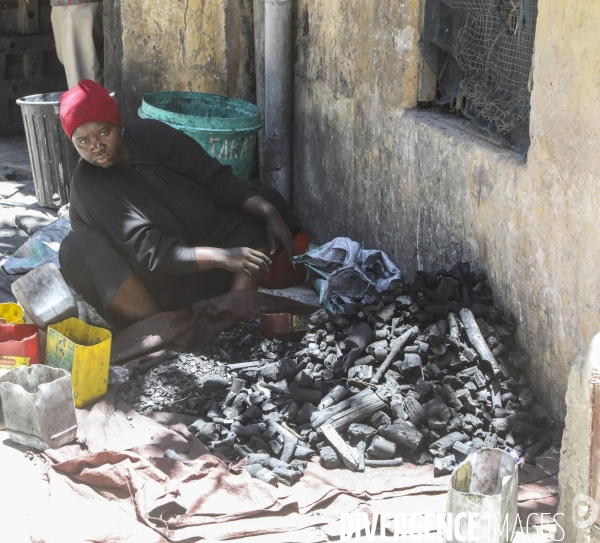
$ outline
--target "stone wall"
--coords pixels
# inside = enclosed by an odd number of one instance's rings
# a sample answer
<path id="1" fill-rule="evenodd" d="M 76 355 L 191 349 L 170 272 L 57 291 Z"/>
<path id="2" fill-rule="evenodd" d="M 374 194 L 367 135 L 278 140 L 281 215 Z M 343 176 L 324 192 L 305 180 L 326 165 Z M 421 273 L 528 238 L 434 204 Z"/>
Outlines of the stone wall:
<path id="1" fill-rule="evenodd" d="M 106 71 L 107 86 L 117 90 L 118 100 L 126 120 L 135 119 L 144 94 L 157 91 L 198 91 L 233 96 L 255 102 L 254 45 L 252 0 L 179 0 L 171 2 L 145 2 L 141 0 L 103 0 L 105 4 L 105 32 L 107 44 Z"/>
<path id="2" fill-rule="evenodd" d="M 416 109 L 419 61 L 419 0 L 375 0 L 368 2 L 332 0 L 297 0 L 297 59 L 295 67 L 294 206 L 320 242 L 342 235 L 389 252 L 409 280 L 418 269 L 436 270 L 466 259 L 489 275 L 499 306 L 513 312 L 521 324 L 519 340 L 531 355 L 536 387 L 543 405 L 556 417 L 564 419 L 567 378 L 570 364 L 600 328 L 598 304 L 600 257 L 596 248 L 600 242 L 600 138 L 600 104 L 597 84 L 600 74 L 597 52 L 600 45 L 600 5 L 593 0 L 540 2 L 534 66 L 531 129 L 532 143 L 527 161 L 519 161 L 514 153 L 487 141 L 468 122 Z"/>

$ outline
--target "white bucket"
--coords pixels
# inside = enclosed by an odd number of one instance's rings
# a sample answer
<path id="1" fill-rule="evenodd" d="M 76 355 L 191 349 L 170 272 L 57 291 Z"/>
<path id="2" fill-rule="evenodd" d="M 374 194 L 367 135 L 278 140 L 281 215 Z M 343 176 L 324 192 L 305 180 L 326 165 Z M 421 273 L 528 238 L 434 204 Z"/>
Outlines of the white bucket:
<path id="1" fill-rule="evenodd" d="M 514 529 L 517 522 L 518 468 L 514 458 L 506 452 L 498 449 L 482 449 L 472 454 L 458 466 L 451 477 L 446 512 L 446 531 L 444 540 L 448 543 L 504 543 L 511 542 Z"/>
<path id="2" fill-rule="evenodd" d="M 0 377 L 0 393 L 4 422 L 9 438 L 19 444 L 41 450 L 49 448 L 58 448 L 76 439 L 77 425 L 76 414 L 70 374 L 66 370 L 42 365 L 34 365 L 28 368 L 21 366 Z"/>
<path id="3" fill-rule="evenodd" d="M 79 315 L 77 303 L 70 289 L 55 264 L 50 263 L 41 266 L 29 272 L 15 281 L 11 286 L 11 290 L 19 303 L 36 326 L 44 331 L 47 326 Z"/>

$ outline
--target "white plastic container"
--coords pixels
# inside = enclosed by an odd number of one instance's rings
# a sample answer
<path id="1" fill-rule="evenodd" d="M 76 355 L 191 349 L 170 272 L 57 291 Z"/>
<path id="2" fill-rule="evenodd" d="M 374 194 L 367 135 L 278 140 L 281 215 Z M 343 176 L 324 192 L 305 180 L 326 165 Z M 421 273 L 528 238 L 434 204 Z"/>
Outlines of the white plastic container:
<path id="1" fill-rule="evenodd" d="M 34 365 L 29 367 L 21 366 L 0 377 L 0 397 L 4 421 L 9 438 L 14 442 L 37 449 L 58 448 L 74 440 L 77 432 L 77 422 L 70 374 L 66 370 L 40 365 Z M 0 420 L 0 427 L 4 424 Z"/>
<path id="2" fill-rule="evenodd" d="M 446 511 L 446 527 L 452 526 L 451 534 L 446 531 L 443 539 L 448 543 L 460 542 L 465 543 L 507 543 L 512 541 L 512 535 L 517 521 L 518 467 L 513 457 L 507 452 L 497 449 L 482 449 L 472 454 L 456 468 L 451 478 Z"/>
<path id="3" fill-rule="evenodd" d="M 76 300 L 55 264 L 49 263 L 31 271 L 14 282 L 11 287 L 13 293 L 17 300 L 29 317 L 38 328 L 45 330 L 48 325 L 57 323 L 72 317 L 78 317 L 79 312 Z"/>

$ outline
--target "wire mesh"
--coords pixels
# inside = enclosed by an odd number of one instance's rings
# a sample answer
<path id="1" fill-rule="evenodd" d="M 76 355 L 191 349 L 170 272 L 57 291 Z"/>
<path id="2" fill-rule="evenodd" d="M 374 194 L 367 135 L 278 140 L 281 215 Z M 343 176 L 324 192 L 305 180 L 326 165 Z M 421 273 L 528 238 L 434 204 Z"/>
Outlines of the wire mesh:
<path id="1" fill-rule="evenodd" d="M 474 110 L 501 135 L 529 123 L 532 66 L 537 15 L 537 0 L 442 0 L 447 6 L 468 10 L 467 23 L 458 33 L 454 42 L 452 53 L 463 72 L 457 94 L 457 108 L 464 110 Z"/>

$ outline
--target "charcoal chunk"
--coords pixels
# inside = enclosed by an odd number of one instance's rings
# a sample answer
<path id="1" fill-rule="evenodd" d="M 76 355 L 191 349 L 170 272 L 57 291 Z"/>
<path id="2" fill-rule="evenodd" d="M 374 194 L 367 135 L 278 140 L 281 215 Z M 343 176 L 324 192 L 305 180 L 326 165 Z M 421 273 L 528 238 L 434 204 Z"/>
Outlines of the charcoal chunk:
<path id="1" fill-rule="evenodd" d="M 364 441 L 368 441 L 371 437 L 377 433 L 377 430 L 374 428 L 365 424 L 353 423 L 347 428 L 348 436 L 352 445 L 356 446 L 359 442 Z"/>
<path id="2" fill-rule="evenodd" d="M 255 436 L 252 436 L 250 440 L 249 445 L 250 449 L 255 453 L 266 452 L 268 451 L 268 446 L 264 441 L 264 440 L 259 437 Z"/>
<path id="3" fill-rule="evenodd" d="M 446 475 L 450 475 L 454 472 L 456 461 L 455 457 L 451 454 L 442 458 L 434 458 L 434 477 L 438 477 Z"/>
<path id="4" fill-rule="evenodd" d="M 430 445 L 429 452 L 435 457 L 440 458 L 446 456 L 446 453 L 451 450 L 454 444 L 458 441 L 465 442 L 469 439 L 467 435 L 463 433 L 457 432 L 453 432 L 439 439 Z"/>
<path id="5" fill-rule="evenodd" d="M 420 395 L 420 399 L 421 403 L 425 403 L 434 398 L 435 395 L 432 384 L 425 380 L 421 376 L 417 381 L 413 389 Z"/>
<path id="6" fill-rule="evenodd" d="M 450 277 L 442 277 L 439 282 L 435 292 L 440 297 L 448 301 L 454 298 L 458 292 L 459 282 L 454 279 Z"/>
<path id="7" fill-rule="evenodd" d="M 378 433 L 385 438 L 408 449 L 413 451 L 418 449 L 424 437 L 420 431 L 412 425 L 407 422 L 401 421 L 395 421 L 394 425 L 381 426 Z"/>
<path id="8" fill-rule="evenodd" d="M 542 428 L 548 428 L 553 425 L 553 421 L 539 404 L 532 405 L 531 412 L 532 416 L 536 424 Z"/>
<path id="9" fill-rule="evenodd" d="M 462 416 L 460 417 L 455 417 L 450 420 L 447 424 L 447 431 L 450 432 L 454 432 L 463 430 L 464 426 L 464 424 Z"/>
<path id="10" fill-rule="evenodd" d="M 426 415 L 425 411 L 419 402 L 413 397 L 407 395 L 404 402 L 404 409 L 408 417 L 412 424 L 416 426 L 420 426 L 424 421 L 426 419 Z"/>
<path id="11" fill-rule="evenodd" d="M 302 370 L 295 376 L 293 380 L 295 385 L 300 388 L 310 388 L 314 381 L 313 372 L 308 370 Z"/>
<path id="12" fill-rule="evenodd" d="M 283 450 L 284 445 L 283 443 L 283 439 L 279 436 L 277 436 L 277 437 L 270 440 L 268 444 L 269 450 L 276 456 L 280 456 Z M 258 452 L 260 451 L 256 451 L 254 452 Z"/>
<path id="13" fill-rule="evenodd" d="M 366 382 L 370 381 L 373 375 L 373 367 L 370 365 L 356 365 L 348 370 L 348 381 L 361 381 Z"/>
<path id="14" fill-rule="evenodd" d="M 321 461 L 322 465 L 327 469 L 332 469 L 337 468 L 341 466 L 341 461 L 338 455 L 334 449 L 329 446 L 325 446 L 320 449 L 320 453 Z"/>
<path id="15" fill-rule="evenodd" d="M 203 382 L 202 389 L 209 392 L 226 388 L 230 386 L 230 380 L 220 377 L 212 377 Z"/>
<path id="16" fill-rule="evenodd" d="M 425 404 L 424 409 L 426 416 L 429 429 L 438 431 L 441 430 L 445 431 L 447 427 L 447 422 L 450 420 L 451 414 L 442 397 L 437 395 L 436 397 Z"/>
<path id="17" fill-rule="evenodd" d="M 257 473 L 263 469 L 262 465 L 258 464 L 251 464 L 253 465 L 249 465 L 243 466 L 243 469 L 247 472 L 253 477 L 255 477 Z"/>
<path id="18" fill-rule="evenodd" d="M 428 374 L 430 378 L 437 379 L 442 375 L 442 371 L 440 367 L 435 363 L 431 362 L 427 365 L 426 369 Z"/>
<path id="19" fill-rule="evenodd" d="M 496 418 L 492 420 L 491 426 L 494 432 L 501 436 L 506 436 L 510 430 L 510 424 L 508 418 Z"/>
<path id="20" fill-rule="evenodd" d="M 371 355 L 368 355 L 358 359 L 354 362 L 354 366 L 370 365 L 375 363 L 376 361 L 375 357 Z"/>
<path id="21" fill-rule="evenodd" d="M 265 365 L 260 370 L 261 375 L 268 381 L 277 382 L 286 377 L 294 370 L 296 365 L 293 361 L 289 360 L 283 360 L 278 362 Z"/>
<path id="22" fill-rule="evenodd" d="M 485 442 L 481 439 L 477 437 L 476 437 L 472 440 L 471 447 L 473 451 L 476 451 L 482 449 L 485 447 Z"/>
<path id="23" fill-rule="evenodd" d="M 268 484 L 272 486 L 277 486 L 278 481 L 278 477 L 271 471 L 265 468 L 263 468 L 255 474 L 255 478 Z"/>
<path id="24" fill-rule="evenodd" d="M 393 413 L 395 419 L 400 419 L 405 420 L 407 416 L 404 407 L 404 398 L 401 394 L 397 393 L 398 394 L 393 394 L 390 403 L 390 407 Z"/>
<path id="25" fill-rule="evenodd" d="M 524 388 L 519 395 L 519 402 L 524 408 L 528 408 L 532 406 L 535 402 L 535 393 L 532 388 Z"/>
<path id="26" fill-rule="evenodd" d="M 318 405 L 322 397 L 322 392 L 319 390 L 303 388 L 300 388 L 296 386 L 292 386 L 292 397 L 294 401 L 299 402 L 309 402 Z"/>
<path id="27" fill-rule="evenodd" d="M 415 464 L 419 465 L 423 465 L 432 463 L 434 459 L 433 458 L 429 453 L 425 452 L 423 452 L 415 462 Z"/>
<path id="28" fill-rule="evenodd" d="M 387 414 L 382 411 L 377 411 L 369 420 L 369 425 L 375 428 L 379 428 L 383 426 L 391 424 L 391 418 Z"/>
<path id="29" fill-rule="evenodd" d="M 410 372 L 416 370 L 420 373 L 420 370 L 422 366 L 422 360 L 420 355 L 415 353 L 405 353 L 403 362 L 400 367 L 400 372 Z"/>
<path id="30" fill-rule="evenodd" d="M 309 402 L 305 402 L 302 406 L 297 415 L 296 420 L 298 424 L 304 424 L 311 421 L 311 416 L 317 409 L 313 404 Z"/>
<path id="31" fill-rule="evenodd" d="M 520 352 L 511 352 L 508 357 L 508 363 L 515 368 L 519 370 L 524 370 L 528 366 L 530 362 L 530 358 L 527 354 Z"/>
<path id="32" fill-rule="evenodd" d="M 471 451 L 469 445 L 458 441 L 453 444 L 452 451 L 455 457 L 457 462 L 462 462 L 467 458 Z"/>
<path id="33" fill-rule="evenodd" d="M 484 444 L 486 448 L 497 448 L 499 444 L 499 440 L 496 434 L 489 434 L 485 437 L 484 442 Z"/>
<path id="34" fill-rule="evenodd" d="M 447 384 L 444 384 L 439 391 L 439 393 L 445 401 L 448 407 L 458 410 L 464 409 L 462 403 L 456 395 L 455 391 Z"/>
<path id="35" fill-rule="evenodd" d="M 442 384 L 445 385 L 449 386 L 453 391 L 457 391 L 462 389 L 463 387 L 463 382 L 461 379 L 456 376 L 452 375 L 446 375 L 442 380 Z"/>
<path id="36" fill-rule="evenodd" d="M 483 427 L 483 421 L 473 415 L 469 413 L 465 415 L 464 420 L 464 424 L 470 426 L 475 430 Z"/>
<path id="37" fill-rule="evenodd" d="M 292 469 L 276 468 L 273 469 L 273 473 L 279 481 L 287 486 L 291 486 L 302 478 L 302 473 Z"/>
<path id="38" fill-rule="evenodd" d="M 295 450 L 294 454 L 294 458 L 300 460 L 310 460 L 315 453 L 314 452 L 310 447 L 307 447 L 298 445 Z"/>
<path id="39" fill-rule="evenodd" d="M 526 437 L 530 437 L 534 438 L 540 436 L 543 432 L 531 424 L 520 420 L 518 420 L 511 417 L 507 419 L 509 423 L 511 432 L 515 435 Z"/>
<path id="40" fill-rule="evenodd" d="M 366 451 L 370 458 L 387 459 L 394 458 L 396 451 L 396 444 L 380 436 L 375 436 L 372 440 L 370 445 Z"/>

